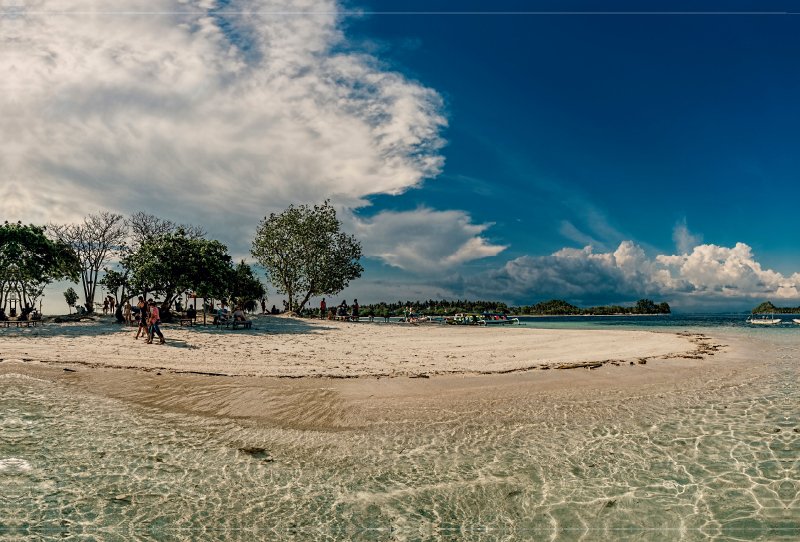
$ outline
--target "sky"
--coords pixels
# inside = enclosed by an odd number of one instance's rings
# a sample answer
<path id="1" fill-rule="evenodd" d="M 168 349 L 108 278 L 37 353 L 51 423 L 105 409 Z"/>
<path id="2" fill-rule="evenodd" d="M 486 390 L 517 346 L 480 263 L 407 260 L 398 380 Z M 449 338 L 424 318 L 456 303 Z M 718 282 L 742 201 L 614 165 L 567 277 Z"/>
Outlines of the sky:
<path id="1" fill-rule="evenodd" d="M 246 257 L 258 220 L 291 205 L 332 201 L 346 230 L 363 242 L 365 273 L 334 300 L 482 299 L 525 305 L 558 297 L 579 305 L 630 304 L 643 297 L 669 302 L 677 312 L 746 310 L 768 299 L 783 306 L 800 304 L 797 229 L 792 220 L 798 199 L 800 51 L 792 2 L 682 2 L 375 0 L 181 1 L 21 0 L 0 9 L 0 219 L 37 223 L 75 221 L 104 209 L 128 215 L 139 210 L 204 227 L 236 256 Z M 59 285 L 49 291 L 45 305 L 61 303 Z"/>

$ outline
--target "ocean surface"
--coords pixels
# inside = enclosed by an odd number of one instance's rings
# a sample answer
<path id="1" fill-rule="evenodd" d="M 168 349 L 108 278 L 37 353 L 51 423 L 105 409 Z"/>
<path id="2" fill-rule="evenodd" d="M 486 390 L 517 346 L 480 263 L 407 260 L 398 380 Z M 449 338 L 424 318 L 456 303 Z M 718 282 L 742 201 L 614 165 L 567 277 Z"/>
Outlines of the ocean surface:
<path id="1" fill-rule="evenodd" d="M 389 423 L 365 430 L 327 432 L 245 427 L 231 421 L 165 413 L 76 392 L 54 383 L 17 374 L 0 375 L 0 540 L 412 540 L 793 540 L 800 537 L 800 414 L 797 372 L 800 326 L 748 327 L 742 314 L 707 316 L 548 318 L 525 319 L 528 326 L 642 329 L 661 328 L 743 335 L 762 345 L 771 369 L 761 378 L 688 400 L 655 402 L 625 421 L 544 425 L 539 423 L 477 424 L 467 418 L 456 424 Z M 240 451 L 247 446 L 265 450 Z"/>

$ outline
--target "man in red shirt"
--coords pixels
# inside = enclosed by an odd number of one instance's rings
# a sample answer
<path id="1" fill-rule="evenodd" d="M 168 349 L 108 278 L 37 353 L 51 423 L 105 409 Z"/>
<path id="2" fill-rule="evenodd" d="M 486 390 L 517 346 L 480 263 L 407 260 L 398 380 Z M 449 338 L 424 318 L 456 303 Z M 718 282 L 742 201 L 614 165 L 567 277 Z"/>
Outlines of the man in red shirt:
<path id="1" fill-rule="evenodd" d="M 323 298 L 320 305 L 321 313 L 321 317 L 324 317 L 326 314 L 326 309 L 327 309 L 326 305 L 325 298 Z"/>

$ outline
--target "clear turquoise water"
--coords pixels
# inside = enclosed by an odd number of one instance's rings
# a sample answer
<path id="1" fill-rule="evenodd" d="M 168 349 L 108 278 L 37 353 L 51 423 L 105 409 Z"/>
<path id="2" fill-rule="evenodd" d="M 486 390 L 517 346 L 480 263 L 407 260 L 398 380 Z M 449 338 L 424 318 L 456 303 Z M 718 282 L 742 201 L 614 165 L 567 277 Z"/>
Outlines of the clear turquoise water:
<path id="1" fill-rule="evenodd" d="M 364 430 L 326 432 L 247 428 L 225 421 L 166 414 L 95 397 L 79 395 L 53 383 L 12 374 L 0 378 L 0 540 L 250 540 L 275 539 L 374 540 L 502 540 L 525 539 L 605 540 L 751 540 L 796 539 L 800 534 L 800 435 L 796 357 L 800 328 L 754 330 L 732 325 L 735 331 L 766 341 L 773 370 L 765 377 L 695 397 L 654 402 L 644 410 L 612 422 L 474 424 L 468 420 L 427 425 L 399 422 Z M 245 445 L 266 448 L 255 456 L 238 450 Z M 709 322 L 690 325 L 696 330 Z"/>

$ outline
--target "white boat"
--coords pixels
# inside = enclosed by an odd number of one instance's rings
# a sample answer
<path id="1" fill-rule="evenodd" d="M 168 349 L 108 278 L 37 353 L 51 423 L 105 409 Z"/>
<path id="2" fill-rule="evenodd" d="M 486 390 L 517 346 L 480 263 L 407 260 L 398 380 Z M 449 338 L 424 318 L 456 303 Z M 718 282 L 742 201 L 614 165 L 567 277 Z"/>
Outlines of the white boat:
<path id="1" fill-rule="evenodd" d="M 776 325 L 781 323 L 782 319 L 775 319 L 773 313 L 770 318 L 763 317 L 760 319 L 751 316 L 747 321 L 752 324 L 759 325 Z M 795 322 L 800 323 L 796 319 Z"/>
<path id="2" fill-rule="evenodd" d="M 798 324 L 800 324 L 800 319 L 793 319 L 793 323 Z"/>

